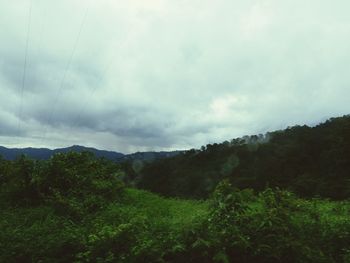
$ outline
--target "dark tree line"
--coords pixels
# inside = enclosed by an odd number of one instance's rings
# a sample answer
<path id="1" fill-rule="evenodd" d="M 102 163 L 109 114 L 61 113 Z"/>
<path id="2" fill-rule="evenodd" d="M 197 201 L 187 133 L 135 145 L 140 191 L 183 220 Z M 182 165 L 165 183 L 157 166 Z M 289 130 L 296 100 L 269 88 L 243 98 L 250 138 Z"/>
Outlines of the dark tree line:
<path id="1" fill-rule="evenodd" d="M 156 161 L 150 164 L 146 164 L 137 177 L 138 186 L 168 196 L 174 196 L 204 198 L 210 194 L 219 181 L 227 177 L 235 187 L 242 189 L 249 188 L 260 191 L 268 187 L 278 187 L 292 191 L 304 197 L 320 196 L 335 199 L 345 199 L 350 197 L 350 115 L 337 118 L 333 118 L 315 127 L 301 126 L 296 126 L 262 135 L 247 136 L 218 144 L 210 144 L 198 150 L 193 149 L 173 158 Z"/>

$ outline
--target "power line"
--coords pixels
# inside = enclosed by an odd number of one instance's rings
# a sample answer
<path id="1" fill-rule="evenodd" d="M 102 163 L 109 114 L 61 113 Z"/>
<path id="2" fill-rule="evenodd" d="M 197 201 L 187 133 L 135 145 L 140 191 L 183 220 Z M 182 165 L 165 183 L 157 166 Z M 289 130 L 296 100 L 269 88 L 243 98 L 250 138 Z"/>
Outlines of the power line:
<path id="1" fill-rule="evenodd" d="M 60 82 L 60 85 L 55 96 L 53 104 L 52 109 L 50 112 L 46 126 L 43 134 L 42 139 L 43 141 L 46 137 L 47 131 L 52 119 L 57 106 L 58 100 L 61 93 L 69 71 L 71 65 L 73 60 L 74 55 L 76 51 L 80 38 L 83 28 L 85 24 L 89 9 L 91 5 L 91 1 L 90 1 L 86 8 L 83 18 L 81 22 L 77 37 L 74 44 L 73 48 L 68 61 L 65 68 L 63 75 Z"/>
<path id="2" fill-rule="evenodd" d="M 85 111 L 87 106 L 88 106 L 88 101 L 87 98 L 80 108 L 77 115 L 76 116 L 76 120 L 71 127 L 71 129 L 72 129 L 80 123 L 80 120 L 84 111 Z M 100 76 L 105 75 L 106 75 L 110 68 L 113 63 L 112 64 L 113 59 L 112 58 L 110 62 L 103 72 L 104 73 Z M 88 97 L 91 98 L 94 94 L 96 91 L 98 87 L 96 84 L 93 89 L 91 91 Z M 103 77 L 99 78 L 99 82 L 103 79 L 101 78 Z"/>
<path id="3" fill-rule="evenodd" d="M 32 7 L 33 3 L 32 0 L 29 0 L 29 11 L 27 25 L 26 39 L 25 52 L 23 68 L 22 81 L 22 83 L 20 93 L 20 102 L 18 120 L 18 135 L 20 135 L 21 131 L 21 121 L 23 109 L 23 97 L 25 86 L 26 75 L 27 69 L 27 63 L 28 53 L 29 41 L 31 22 L 32 11 Z"/>
<path id="4" fill-rule="evenodd" d="M 76 116 L 76 120 L 70 128 L 71 130 L 75 127 L 80 123 L 83 112 L 84 112 L 88 105 L 88 100 L 85 100 L 85 101 L 78 112 L 78 113 Z M 101 76 L 105 76 L 109 71 L 111 67 L 112 66 L 117 52 L 115 51 L 112 55 L 110 61 L 103 71 L 103 75 L 102 73 Z M 122 41 L 115 50 L 120 49 L 124 47 L 127 43 L 127 41 Z M 88 97 L 92 97 L 96 91 L 98 87 L 98 85 L 95 85 L 95 86 L 91 91 Z M 133 30 L 135 22 L 130 26 L 130 30 L 127 32 L 133 32 Z M 100 76 L 99 81 L 102 81 L 102 77 L 101 78 Z M 130 33 L 126 35 L 129 36 Z M 127 38 L 128 37 L 124 38 L 127 39 Z"/>
<path id="5" fill-rule="evenodd" d="M 41 10 L 41 22 L 39 38 L 37 50 L 37 54 L 38 54 L 43 51 L 42 50 L 44 40 L 43 36 L 44 36 L 46 30 L 46 26 L 47 26 L 45 22 L 46 22 L 45 19 L 46 21 L 48 10 L 48 6 L 45 6 L 43 10 L 42 12 Z"/>

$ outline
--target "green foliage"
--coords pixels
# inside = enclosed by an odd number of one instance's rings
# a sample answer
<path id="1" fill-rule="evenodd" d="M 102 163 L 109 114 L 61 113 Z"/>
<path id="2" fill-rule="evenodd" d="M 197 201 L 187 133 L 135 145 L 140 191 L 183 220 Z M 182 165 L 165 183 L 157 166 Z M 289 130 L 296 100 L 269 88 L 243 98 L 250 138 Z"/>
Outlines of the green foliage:
<path id="1" fill-rule="evenodd" d="M 348 216 L 350 211 L 350 202 L 344 202 L 340 203 L 318 200 L 307 201 L 297 198 L 289 192 L 276 189 L 268 189 L 256 196 L 250 191 L 240 191 L 232 187 L 228 182 L 224 181 L 218 185 L 211 201 L 208 230 L 202 239 L 207 249 L 211 249 L 211 253 L 213 262 L 312 262 L 347 262 L 350 245 L 350 220 Z"/>
<path id="2" fill-rule="evenodd" d="M 8 161 L 2 164 L 3 176 L 3 180 L 1 186 L 1 198 L 6 201 L 1 204 L 22 205 L 32 205 L 45 204 L 54 207 L 57 212 L 67 215 L 78 218 L 82 216 L 87 212 L 92 212 L 102 208 L 106 204 L 106 200 L 112 200 L 120 196 L 123 184 L 119 178 L 121 173 L 118 167 L 114 163 L 101 159 L 95 159 L 91 153 L 85 152 L 79 153 L 71 152 L 67 154 L 57 154 L 47 161 L 37 161 L 31 160 L 23 156 L 12 162 Z"/>
<path id="3" fill-rule="evenodd" d="M 81 249 L 81 240 L 83 233 L 80 226 L 74 224 L 71 220 L 58 216 L 51 207 L 43 206 L 38 207 L 10 209 L 3 210 L 0 214 L 0 262 L 12 263 L 19 262 L 23 263 L 30 262 L 73 262 L 76 253 Z"/>
<path id="4" fill-rule="evenodd" d="M 211 262 L 272 263 L 349 263 L 350 253 L 350 201 L 333 201 L 317 198 L 307 200 L 298 198 L 290 192 L 276 188 L 268 188 L 257 193 L 250 189 L 240 190 L 232 185 L 228 179 L 220 182 L 207 201 L 186 200 L 161 197 L 147 191 L 125 188 L 119 178 L 121 174 L 118 166 L 104 160 L 96 159 L 88 153 L 70 153 L 56 156 L 47 161 L 38 162 L 22 157 L 12 162 L 0 160 L 1 187 L 0 238 L 0 262 L 66 262 L 84 263 L 89 262 L 170 262 L 177 263 L 184 262 L 207 263 Z"/>

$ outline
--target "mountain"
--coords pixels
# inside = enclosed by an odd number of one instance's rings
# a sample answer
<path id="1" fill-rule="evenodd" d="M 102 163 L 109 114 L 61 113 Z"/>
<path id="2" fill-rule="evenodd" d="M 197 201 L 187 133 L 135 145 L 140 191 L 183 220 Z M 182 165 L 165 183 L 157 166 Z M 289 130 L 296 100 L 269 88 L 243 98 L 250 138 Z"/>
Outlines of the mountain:
<path id="1" fill-rule="evenodd" d="M 61 148 L 53 150 L 53 154 L 60 153 L 75 152 L 79 152 L 88 151 L 93 153 L 97 158 L 103 157 L 110 160 L 116 160 L 124 156 L 124 154 L 119 152 L 109 151 L 103 150 L 99 150 L 94 148 L 81 146 L 77 145 L 76 145 L 69 147 L 65 148 Z"/>
<path id="2" fill-rule="evenodd" d="M 217 184 L 223 179 L 227 179 L 236 187 L 240 189 L 251 188 L 257 191 L 261 191 L 268 187 L 277 187 L 294 192 L 301 196 L 308 197 L 318 196 L 335 199 L 345 199 L 350 198 L 350 115 L 331 119 L 314 127 L 305 126 L 296 126 L 262 135 L 247 136 L 220 143 L 209 144 L 199 149 L 193 149 L 174 157 L 160 160 L 144 165 L 136 173 L 131 175 L 137 186 L 167 196 L 173 196 L 189 198 L 205 198 L 209 196 Z"/>
<path id="3" fill-rule="evenodd" d="M 29 156 L 34 159 L 40 159 L 40 160 L 44 159 L 48 159 L 53 153 L 53 151 L 49 149 L 43 148 L 21 148 L 23 149 L 17 148 L 8 148 L 1 146 L 0 147 L 0 155 L 5 159 L 9 160 L 13 160 L 18 156 L 22 154 L 28 155 Z"/>
<path id="4" fill-rule="evenodd" d="M 88 151 L 93 153 L 97 157 L 103 157 L 110 160 L 116 160 L 124 156 L 124 154 L 117 152 L 103 150 L 99 150 L 94 148 L 75 145 L 73 146 L 64 148 L 60 148 L 52 150 L 45 148 L 31 148 L 33 147 L 25 148 L 8 148 L 0 146 L 0 154 L 6 159 L 10 160 L 14 160 L 18 156 L 22 154 L 26 155 L 33 159 L 44 160 L 48 159 L 53 155 L 57 153 L 65 153 L 73 151 L 74 152 L 79 152 Z"/>
<path id="5" fill-rule="evenodd" d="M 7 148 L 0 145 L 0 156 L 8 160 L 14 160 L 18 156 L 22 154 L 26 155 L 33 159 L 41 160 L 45 160 L 49 159 L 53 155 L 58 153 L 79 152 L 88 151 L 93 153 L 97 158 L 103 157 L 109 160 L 120 162 L 128 162 L 138 160 L 149 162 L 158 159 L 173 157 L 183 152 L 179 151 L 168 152 L 164 151 L 158 152 L 140 152 L 129 154 L 124 154 L 119 152 L 100 150 L 94 148 L 75 145 L 70 147 L 54 149 L 54 150 L 43 148 Z"/>

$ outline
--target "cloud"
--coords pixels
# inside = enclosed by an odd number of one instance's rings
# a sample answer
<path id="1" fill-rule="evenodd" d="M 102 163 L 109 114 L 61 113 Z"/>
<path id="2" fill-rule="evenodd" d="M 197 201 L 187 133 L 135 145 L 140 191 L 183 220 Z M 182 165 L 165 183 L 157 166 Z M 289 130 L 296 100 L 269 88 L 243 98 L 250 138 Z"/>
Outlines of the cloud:
<path id="1" fill-rule="evenodd" d="M 307 2 L 268 0 L 257 1 L 201 0 L 186 1 L 156 0 L 134 0 L 126 1 L 104 0 L 98 1 L 66 0 L 55 2 L 36 0 L 32 4 L 26 75 L 22 103 L 20 98 L 28 21 L 29 1 L 0 1 L 1 16 L 0 53 L 0 144 L 8 146 L 35 146 L 58 147 L 74 144 L 81 144 L 125 152 L 199 147 L 204 144 L 218 142 L 247 134 L 261 133 L 295 124 L 314 124 L 328 117 L 349 113 L 350 79 L 348 70 L 350 59 L 348 43 L 350 39 L 350 19 L 347 13 L 350 3 L 344 0 L 337 0 L 332 2 L 311 0 Z M 19 109 L 21 102 L 24 111 L 19 116 Z"/>

